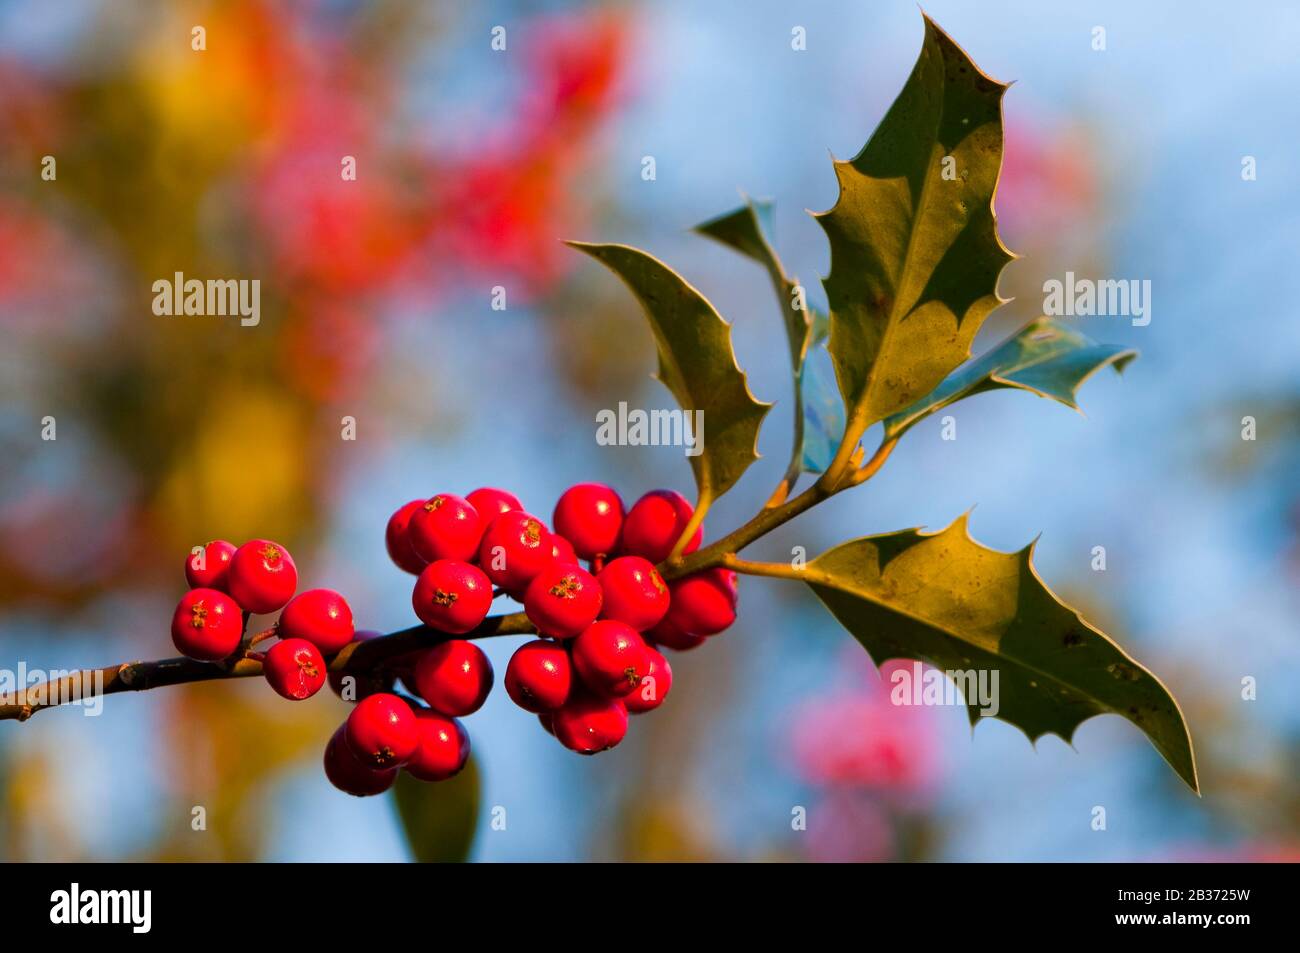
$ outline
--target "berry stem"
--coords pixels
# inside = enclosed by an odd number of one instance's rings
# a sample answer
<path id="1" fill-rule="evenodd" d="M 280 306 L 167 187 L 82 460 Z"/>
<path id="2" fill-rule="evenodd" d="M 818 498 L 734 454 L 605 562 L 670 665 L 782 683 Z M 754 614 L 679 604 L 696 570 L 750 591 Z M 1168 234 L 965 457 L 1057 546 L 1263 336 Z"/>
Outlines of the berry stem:
<path id="1" fill-rule="evenodd" d="M 811 577 L 805 568 L 798 568 L 790 564 L 749 561 L 732 555 L 727 557 L 722 561 L 721 565 L 744 574 L 801 581 L 806 581 Z"/>
<path id="2" fill-rule="evenodd" d="M 847 453 L 838 468 L 828 469 L 822 477 L 802 493 L 775 507 L 765 507 L 749 521 L 731 533 L 685 557 L 671 557 L 659 566 L 660 573 L 667 579 L 673 579 L 719 565 L 748 545 L 817 504 L 846 488 L 866 482 L 881 469 L 896 445 L 896 440 L 884 441 L 868 462 L 857 469 L 854 454 Z"/>
<path id="3" fill-rule="evenodd" d="M 684 557 L 680 552 L 699 524 L 712 501 L 702 496 L 691 520 L 678 540 L 673 554 L 658 567 L 667 580 L 717 566 L 725 566 L 741 573 L 807 581 L 807 571 L 783 564 L 754 562 L 738 558 L 736 552 L 841 490 L 867 481 L 878 472 L 894 449 L 896 439 L 883 442 L 865 464 L 858 465 L 863 455 L 850 428 L 830 468 L 806 491 L 776 505 L 769 504 L 742 526 L 708 546 Z M 183 658 L 128 662 L 86 672 L 79 671 L 52 682 L 40 683 L 0 699 L 0 720 L 25 721 L 38 711 L 59 706 L 82 697 L 83 677 L 88 674 L 94 684 L 103 684 L 98 694 L 106 695 L 229 678 L 254 677 L 264 674 L 260 652 L 247 657 L 236 656 L 219 664 Z M 359 673 L 378 669 L 389 659 L 446 641 L 454 637 L 421 624 L 364 642 L 350 642 L 329 661 L 329 671 Z M 523 612 L 486 618 L 478 627 L 455 638 L 470 639 L 533 633 L 536 629 Z M 243 650 L 276 635 L 275 625 L 248 638 Z"/>
<path id="4" fill-rule="evenodd" d="M 157 660 L 122 663 L 95 670 L 79 671 L 57 680 L 33 685 L 0 699 L 0 720 L 25 721 L 38 711 L 63 705 L 82 697 L 83 678 L 88 674 L 93 684 L 103 684 L 97 694 L 106 695 L 229 678 L 256 677 L 263 675 L 262 661 L 250 658 L 238 658 L 226 663 L 210 663 L 180 657 Z M 329 671 L 363 672 L 374 669 L 388 659 L 454 638 L 469 639 L 532 633 L 535 629 L 524 613 L 520 612 L 489 618 L 469 633 L 452 636 L 421 625 L 402 630 L 365 642 L 352 642 L 329 661 Z"/>

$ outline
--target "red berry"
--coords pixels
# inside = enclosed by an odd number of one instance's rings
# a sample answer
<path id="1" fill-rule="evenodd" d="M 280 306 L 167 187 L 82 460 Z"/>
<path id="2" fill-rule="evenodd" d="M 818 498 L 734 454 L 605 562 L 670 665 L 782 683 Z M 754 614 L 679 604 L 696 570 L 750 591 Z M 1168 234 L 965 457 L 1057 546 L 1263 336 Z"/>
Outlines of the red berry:
<path id="1" fill-rule="evenodd" d="M 409 533 L 410 522 L 415 513 L 424 506 L 425 501 L 421 499 L 408 502 L 392 514 L 387 523 L 385 541 L 388 554 L 394 563 L 402 570 L 412 574 L 419 574 L 427 562 L 416 553 L 412 545 Z"/>
<path id="2" fill-rule="evenodd" d="M 575 637 L 596 620 L 602 608 L 602 588 L 594 576 L 579 566 L 556 560 L 541 571 L 528 586 L 524 600 L 525 613 L 542 635 L 563 639 Z"/>
<path id="3" fill-rule="evenodd" d="M 303 700 L 312 696 L 326 683 L 327 670 L 320 648 L 308 641 L 297 637 L 276 642 L 268 652 L 264 664 L 264 674 L 268 682 L 277 693 L 290 700 Z"/>
<path id="4" fill-rule="evenodd" d="M 428 709 L 416 709 L 416 714 L 419 737 L 419 744 L 414 754 L 404 767 L 408 773 L 420 780 L 434 782 L 448 779 L 461 771 L 469 756 L 470 744 L 468 735 L 461 723 L 454 718 L 450 718 Z"/>
<path id="5" fill-rule="evenodd" d="M 371 695 L 383 692 L 391 692 L 395 678 L 390 674 L 381 675 L 377 673 L 330 671 L 328 675 L 328 682 L 333 691 L 346 701 L 355 702 Z M 362 642 L 381 637 L 383 633 L 372 630 L 360 630 L 355 633 L 353 641 Z"/>
<path id="6" fill-rule="evenodd" d="M 628 716 L 623 702 L 617 699 L 608 699 L 585 693 L 579 693 L 551 716 L 551 725 L 554 736 L 567 748 L 584 755 L 592 755 L 616 746 L 626 735 Z"/>
<path id="7" fill-rule="evenodd" d="M 346 722 L 346 741 L 351 752 L 365 765 L 373 769 L 399 766 L 409 760 L 416 748 L 419 740 L 415 715 L 407 702 L 393 694 L 381 693 L 367 697 L 356 704 Z"/>
<path id="8" fill-rule="evenodd" d="M 668 557 L 678 538 L 684 531 L 694 512 L 690 503 L 678 493 L 668 490 L 655 490 L 644 495 L 634 504 L 624 521 L 621 547 L 623 552 L 644 557 L 654 563 L 659 563 Z M 682 552 L 689 553 L 698 549 L 702 539 L 702 527 L 696 530 Z"/>
<path id="9" fill-rule="evenodd" d="M 552 560 L 577 565 L 578 557 L 571 543 L 553 531 L 550 535 L 552 543 Z"/>
<path id="10" fill-rule="evenodd" d="M 671 689 L 672 681 L 672 669 L 666 658 L 655 649 L 648 646 L 646 650 L 649 658 L 646 674 L 637 688 L 622 699 L 629 713 L 636 714 L 647 712 L 659 707 Z"/>
<path id="11" fill-rule="evenodd" d="M 186 562 L 185 575 L 190 588 L 209 588 L 225 591 L 231 559 L 237 547 L 225 540 L 215 540 L 208 543 L 197 553 L 192 552 Z"/>
<path id="12" fill-rule="evenodd" d="M 449 494 L 438 494 L 416 509 L 410 521 L 408 536 L 415 553 L 427 562 L 442 559 L 453 559 L 469 563 L 474 560 L 483 531 L 484 523 L 475 508 L 465 499 Z"/>
<path id="13" fill-rule="evenodd" d="M 373 769 L 364 764 L 354 755 L 346 742 L 346 724 L 337 729 L 327 745 L 324 756 L 324 770 L 329 781 L 339 790 L 358 797 L 379 795 L 391 787 L 397 775 L 397 768 Z"/>
<path id="14" fill-rule="evenodd" d="M 536 640 L 524 644 L 513 654 L 504 677 L 505 688 L 513 701 L 524 710 L 540 714 L 559 708 L 568 699 L 572 683 L 572 665 L 567 651 L 555 643 L 542 640 Z"/>
<path id="15" fill-rule="evenodd" d="M 189 590 L 181 599 L 173 615 L 171 630 L 174 645 L 184 656 L 201 661 L 219 661 L 231 655 L 240 645 L 244 627 L 241 609 L 229 595 L 209 587 Z"/>
<path id="16" fill-rule="evenodd" d="M 735 621 L 738 596 L 736 586 L 736 575 L 733 571 L 719 567 L 692 574 L 675 581 L 670 585 L 671 603 L 666 619 L 682 630 L 705 636 L 723 631 Z"/>
<path id="17" fill-rule="evenodd" d="M 568 539 L 579 556 L 590 559 L 613 552 L 617 546 L 624 517 L 624 506 L 618 494 L 610 487 L 596 483 L 576 484 L 564 492 L 557 502 L 553 516 L 554 530 Z"/>
<path id="18" fill-rule="evenodd" d="M 292 598 L 297 586 L 297 571 L 292 557 L 282 546 L 268 540 L 256 539 L 243 544 L 233 553 L 227 580 L 227 589 L 243 609 L 254 614 L 272 613 L 280 609 Z"/>
<path id="19" fill-rule="evenodd" d="M 606 696 L 615 697 L 626 695 L 636 687 L 645 673 L 648 661 L 645 643 L 636 631 L 622 622 L 606 620 L 593 623 L 574 640 L 573 647 L 574 668 L 584 684 L 593 691 Z"/>
<path id="20" fill-rule="evenodd" d="M 425 652 L 416 664 L 415 679 L 420 696 L 436 711 L 452 717 L 462 717 L 477 711 L 487 698 L 493 682 L 493 669 L 485 654 L 472 642 L 465 640 L 451 640 L 442 643 Z"/>
<path id="21" fill-rule="evenodd" d="M 354 639 L 353 615 L 345 599 L 337 591 L 326 589 L 311 589 L 296 595 L 285 607 L 278 622 L 277 635 L 282 639 L 302 639 L 312 643 L 326 654 L 334 654 Z"/>
<path id="22" fill-rule="evenodd" d="M 554 559 L 551 535 L 544 525 L 534 517 L 522 511 L 511 511 L 494 518 L 483 535 L 479 550 L 479 563 L 493 583 L 512 593 L 522 593 L 537 574 Z"/>
<path id="23" fill-rule="evenodd" d="M 514 510 L 523 510 L 522 504 L 513 494 L 497 488 L 485 487 L 474 490 L 465 498 L 475 509 L 486 524 L 502 513 Z"/>
<path id="24" fill-rule="evenodd" d="M 621 621 L 639 631 L 647 630 L 657 624 L 669 610 L 670 598 L 668 586 L 650 561 L 640 556 L 626 556 L 613 559 L 599 574 L 598 578 L 604 597 L 601 618 Z"/>
<path id="25" fill-rule="evenodd" d="M 678 651 L 686 651 L 697 647 L 706 641 L 706 636 L 693 634 L 683 630 L 666 617 L 654 628 L 644 633 L 644 640 L 657 646 L 663 646 Z"/>
<path id="26" fill-rule="evenodd" d="M 549 712 L 538 713 L 538 718 L 539 722 L 545 731 L 553 736 L 555 733 L 553 723 L 553 713 Z"/>
<path id="27" fill-rule="evenodd" d="M 412 602 L 415 613 L 425 625 L 450 634 L 464 634 L 478 626 L 486 617 L 493 601 L 492 585 L 481 569 L 468 563 L 449 559 L 441 559 L 429 564 L 420 574 L 413 591 Z"/>

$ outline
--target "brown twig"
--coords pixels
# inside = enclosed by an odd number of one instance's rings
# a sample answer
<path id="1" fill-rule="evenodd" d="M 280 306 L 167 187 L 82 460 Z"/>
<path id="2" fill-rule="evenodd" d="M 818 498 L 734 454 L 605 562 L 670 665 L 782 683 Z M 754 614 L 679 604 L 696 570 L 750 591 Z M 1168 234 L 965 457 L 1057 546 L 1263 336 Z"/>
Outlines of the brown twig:
<path id="1" fill-rule="evenodd" d="M 12 698 L 0 697 L 0 720 L 25 721 L 38 711 L 81 699 L 88 684 L 96 696 L 222 679 L 260 676 L 263 670 L 260 653 L 249 654 L 250 647 L 274 636 L 274 626 L 252 636 L 232 658 L 215 664 L 184 658 L 129 662 L 94 670 L 73 672 L 62 678 L 21 689 Z M 743 572 L 788 576 L 785 570 L 737 559 L 736 552 L 834 494 L 865 481 L 877 472 L 893 450 L 896 440 L 883 443 L 869 461 L 859 467 L 862 454 L 855 434 L 848 430 L 833 464 L 820 479 L 801 494 L 772 507 L 771 503 L 738 529 L 692 554 L 672 556 L 658 566 L 664 578 L 673 579 L 716 566 L 729 565 Z M 329 661 L 329 671 L 359 673 L 373 671 L 396 658 L 452 638 L 475 639 L 536 632 L 523 612 L 490 617 L 469 633 L 457 637 L 420 625 L 346 646 Z M 683 533 L 679 545 L 688 538 L 693 526 Z"/>
<path id="2" fill-rule="evenodd" d="M 261 662 L 254 658 L 239 657 L 226 662 L 210 663 L 181 658 L 128 662 L 97 669 L 78 671 L 51 682 L 45 682 L 17 691 L 15 697 L 5 697 L 0 704 L 0 720 L 25 721 L 36 712 L 88 697 L 87 690 L 98 696 L 215 680 L 260 676 L 263 670 Z M 534 628 L 522 612 L 488 618 L 474 631 L 461 636 L 452 636 L 424 626 L 416 626 L 364 642 L 352 642 L 330 660 L 329 670 L 339 672 L 364 672 L 378 667 L 387 660 L 454 638 L 474 639 L 533 632 Z"/>

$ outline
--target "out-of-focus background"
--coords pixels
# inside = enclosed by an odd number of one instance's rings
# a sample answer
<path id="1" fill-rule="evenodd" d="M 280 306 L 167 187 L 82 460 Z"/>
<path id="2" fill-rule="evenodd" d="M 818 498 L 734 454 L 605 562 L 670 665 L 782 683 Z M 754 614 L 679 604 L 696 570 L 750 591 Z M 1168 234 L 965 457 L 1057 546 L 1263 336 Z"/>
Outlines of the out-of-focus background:
<path id="1" fill-rule="evenodd" d="M 693 488 L 680 448 L 597 447 L 594 415 L 600 408 L 673 406 L 654 381 L 652 342 L 632 298 L 602 269 L 559 243 L 565 238 L 635 242 L 674 264 L 734 322 L 737 354 L 758 397 L 778 402 L 759 443 L 765 457 L 710 514 L 713 535 L 745 518 L 766 498 L 788 455 L 790 393 L 779 319 L 762 272 L 686 229 L 737 204 L 738 191 L 775 198 L 779 251 L 817 296 L 828 258 L 822 232 L 804 212 L 834 203 L 830 157 L 855 154 L 904 82 L 922 42 L 915 3 L 721 3 L 121 2 L 10 0 L 0 8 L 0 668 L 72 668 L 174 654 L 166 630 L 189 547 L 210 538 L 274 537 L 294 552 L 303 584 L 343 590 L 365 629 L 412 625 L 409 578 L 388 563 L 381 538 L 388 513 L 410 498 L 500 484 L 544 517 L 569 483 L 605 479 L 630 501 L 652 487 Z M 1293 135 L 1300 12 L 1278 4 L 933 2 L 926 9 L 995 78 L 1018 81 L 1006 97 L 1007 155 L 997 205 L 1005 241 L 1018 252 L 977 350 L 1040 313 L 1043 280 L 1075 274 L 1152 281 L 1151 324 L 1080 318 L 1085 334 L 1142 350 L 1124 376 L 1101 373 L 1081 392 L 1087 417 L 1019 392 L 990 393 L 958 406 L 955 442 L 932 420 L 908 435 L 881 476 L 754 547 L 770 558 L 907 526 L 941 527 L 975 504 L 970 528 L 982 543 L 1014 550 L 1041 532 L 1036 561 L 1047 582 L 1163 678 L 1183 705 L 1196 744 L 1204 797 L 1190 793 L 1132 724 L 1107 716 L 1035 745 L 1000 721 L 971 728 L 959 709 L 891 707 L 867 657 L 802 588 L 745 578 L 737 627 L 674 661 L 673 695 L 617 749 L 592 760 L 566 753 L 498 689 L 468 724 L 482 786 L 472 859 L 1104 860 L 1296 857 L 1300 849 L 1300 696 L 1295 691 L 1300 535 L 1299 178 Z M 411 855 L 390 798 L 346 798 L 325 782 L 319 755 L 347 706 L 327 693 L 295 706 L 252 679 L 110 698 L 98 719 L 70 708 L 0 725 L 0 855 L 7 859 L 401 860 Z M 261 279 L 261 323 L 152 314 L 152 282 L 174 274 Z M 519 639 L 484 642 L 499 675 Z M 356 157 L 357 181 L 340 179 L 340 157 Z M 356 417 L 358 440 L 340 440 L 342 416 Z M 57 420 L 57 441 L 40 440 L 43 417 Z M 1241 439 L 1243 416 L 1256 418 L 1257 440 Z M 205 27 L 206 51 L 191 50 L 193 26 Z M 493 287 L 506 288 L 507 310 L 491 309 Z M 1106 547 L 1106 571 L 1092 570 L 1093 547 Z M 207 830 L 192 830 L 193 807 L 206 808 Z"/>

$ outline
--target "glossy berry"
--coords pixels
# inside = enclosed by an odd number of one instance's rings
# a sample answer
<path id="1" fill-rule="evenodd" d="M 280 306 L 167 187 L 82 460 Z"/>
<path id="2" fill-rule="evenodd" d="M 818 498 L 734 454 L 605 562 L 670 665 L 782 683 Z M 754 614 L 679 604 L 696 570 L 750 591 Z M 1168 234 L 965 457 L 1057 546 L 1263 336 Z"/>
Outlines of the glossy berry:
<path id="1" fill-rule="evenodd" d="M 669 556 L 678 538 L 685 529 L 694 512 L 690 503 L 678 493 L 668 490 L 654 490 L 642 496 L 629 511 L 623 525 L 621 549 L 624 553 L 641 556 L 657 564 Z M 702 539 L 702 528 L 697 528 L 682 552 L 689 553 L 698 549 Z"/>
<path id="2" fill-rule="evenodd" d="M 408 537 L 416 555 L 428 562 L 440 559 L 451 559 L 469 562 L 474 560 L 485 525 L 477 511 L 467 500 L 451 494 L 438 494 L 416 509 L 410 520 Z"/>
<path id="3" fill-rule="evenodd" d="M 383 693 L 370 696 L 358 702 L 347 719 L 345 736 L 349 749 L 365 766 L 375 769 L 399 766 L 409 760 L 417 747 L 419 736 L 415 714 L 404 700 L 394 694 Z"/>
<path id="4" fill-rule="evenodd" d="M 578 557 L 571 543 L 560 535 L 553 532 L 549 535 L 552 542 L 552 561 L 556 561 L 571 564 L 578 565 Z"/>
<path id="5" fill-rule="evenodd" d="M 268 682 L 277 693 L 290 700 L 303 700 L 312 696 L 325 684 L 327 677 L 326 664 L 319 648 L 307 640 L 295 638 L 278 641 L 267 653 L 264 664 L 264 674 Z"/>
<path id="6" fill-rule="evenodd" d="M 292 557 L 281 545 L 270 541 L 258 539 L 244 543 L 233 553 L 227 579 L 227 590 L 243 609 L 253 614 L 263 614 L 278 611 L 290 600 L 297 587 L 297 571 Z"/>
<path id="7" fill-rule="evenodd" d="M 332 690 L 345 701 L 355 702 L 371 695 L 383 692 L 391 692 L 394 684 L 394 676 L 390 674 L 382 674 L 371 672 L 352 672 L 330 671 L 328 675 L 328 682 Z M 355 633 L 353 641 L 363 642 L 380 637 L 384 634 L 374 630 L 360 630 Z"/>
<path id="8" fill-rule="evenodd" d="M 669 648 L 678 651 L 686 651 L 697 647 L 707 640 L 706 636 L 698 635 L 684 631 L 669 619 L 665 618 L 658 625 L 644 633 L 644 638 L 647 642 L 656 646 Z"/>
<path id="9" fill-rule="evenodd" d="M 415 667 L 415 682 L 420 696 L 435 710 L 447 716 L 462 717 L 477 711 L 487 698 L 493 682 L 493 669 L 485 654 L 472 642 L 465 640 L 450 640 L 428 650 L 420 658 Z"/>
<path id="10" fill-rule="evenodd" d="M 648 662 L 646 673 L 641 682 L 633 691 L 623 698 L 627 711 L 632 714 L 644 713 L 659 707 L 671 689 L 672 681 L 672 669 L 666 658 L 655 649 L 647 646 Z"/>
<path id="11" fill-rule="evenodd" d="M 555 642 L 536 640 L 523 644 L 511 657 L 504 678 L 505 688 L 511 699 L 524 710 L 540 714 L 558 709 L 568 699 L 573 681 L 572 665 L 567 651 Z"/>
<path id="12" fill-rule="evenodd" d="M 334 654 L 350 642 L 355 634 L 352 611 L 346 601 L 337 591 L 326 589 L 311 589 L 296 595 L 285 607 L 279 619 L 277 633 L 281 639 L 302 639 L 312 643 L 324 654 Z"/>
<path id="13" fill-rule="evenodd" d="M 530 582 L 554 557 L 551 535 L 541 521 L 523 511 L 510 511 L 495 518 L 488 526 L 483 535 L 479 550 L 479 564 L 494 584 L 512 593 L 523 593 Z"/>
<path id="14" fill-rule="evenodd" d="M 427 709 L 417 709 L 416 713 L 419 742 L 414 754 L 404 767 L 408 773 L 420 780 L 434 782 L 450 778 L 462 770 L 468 758 L 470 750 L 469 736 L 459 721 Z"/>
<path id="15" fill-rule="evenodd" d="M 705 636 L 723 631 L 735 621 L 738 596 L 736 586 L 736 575 L 733 571 L 719 567 L 692 574 L 670 583 L 671 603 L 666 619 L 682 630 Z"/>
<path id="16" fill-rule="evenodd" d="M 464 634 L 478 626 L 488 614 L 493 600 L 492 584 L 482 570 L 468 563 L 449 559 L 441 559 L 431 563 L 421 572 L 413 590 L 412 603 L 415 613 L 425 625 L 452 634 Z"/>
<path id="17" fill-rule="evenodd" d="M 206 544 L 200 553 L 191 553 L 186 561 L 185 574 L 190 588 L 209 588 L 225 591 L 231 559 L 237 548 L 233 544 L 224 540 L 215 540 Z"/>
<path id="18" fill-rule="evenodd" d="M 575 637 L 596 620 L 602 609 L 602 588 L 594 576 L 577 565 L 556 560 L 541 571 L 528 586 L 524 600 L 525 612 L 541 635 L 564 639 Z"/>
<path id="19" fill-rule="evenodd" d="M 592 755 L 616 746 L 626 735 L 628 719 L 627 710 L 621 700 L 604 698 L 588 693 L 579 693 L 551 716 L 551 731 L 566 748 L 585 755 Z"/>
<path id="20" fill-rule="evenodd" d="M 569 540 L 580 557 L 590 559 L 613 552 L 618 543 L 625 513 L 622 501 L 613 488 L 597 483 L 576 484 L 564 492 L 557 502 L 553 516 L 553 524 L 555 531 Z"/>
<path id="21" fill-rule="evenodd" d="M 646 671 L 648 660 L 645 642 L 634 629 L 622 622 L 604 620 L 593 623 L 574 640 L 572 652 L 575 670 L 583 683 L 594 692 L 609 697 L 618 697 L 628 694 L 637 686 Z"/>
<path id="22" fill-rule="evenodd" d="M 601 618 L 623 622 L 639 631 L 647 630 L 660 622 L 668 611 L 670 602 L 669 588 L 652 563 L 640 556 L 623 556 L 610 561 L 599 574 L 598 579 L 604 596 Z"/>
<path id="23" fill-rule="evenodd" d="M 412 545 L 409 533 L 410 522 L 415 513 L 425 505 L 425 499 L 409 501 L 392 514 L 386 526 L 385 539 L 387 551 L 392 561 L 403 571 L 418 575 L 428 562 L 416 553 Z"/>
<path id="24" fill-rule="evenodd" d="M 478 513 L 482 521 L 486 524 L 502 513 L 517 510 L 521 511 L 524 509 L 517 497 L 506 491 L 497 488 L 485 487 L 474 490 L 465 497 Z"/>
<path id="25" fill-rule="evenodd" d="M 377 795 L 389 790 L 397 776 L 397 768 L 373 769 L 364 764 L 354 755 L 346 742 L 346 725 L 338 727 L 326 747 L 324 757 L 324 769 L 329 782 L 345 793 L 360 797 Z"/>
<path id="26" fill-rule="evenodd" d="M 188 591 L 180 601 L 174 613 L 171 626 L 172 639 L 178 651 L 187 657 L 201 661 L 217 661 L 227 658 L 239 647 L 243 633 L 243 617 L 239 605 L 227 594 L 211 588 L 199 588 Z"/>

